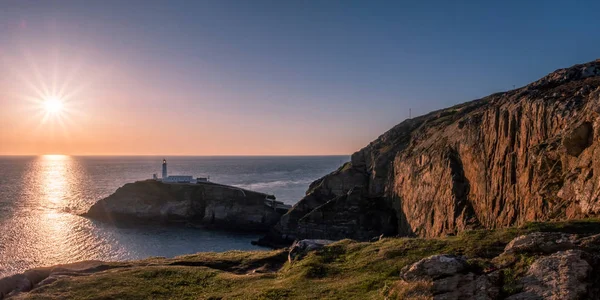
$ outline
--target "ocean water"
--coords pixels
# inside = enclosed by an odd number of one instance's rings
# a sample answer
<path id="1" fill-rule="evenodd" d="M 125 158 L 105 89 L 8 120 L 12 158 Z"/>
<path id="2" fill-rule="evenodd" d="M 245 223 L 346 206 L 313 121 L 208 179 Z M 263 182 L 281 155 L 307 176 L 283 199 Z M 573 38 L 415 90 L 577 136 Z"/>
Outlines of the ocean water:
<path id="1" fill-rule="evenodd" d="M 36 157 L 0 157 L 0 278 L 31 268 L 93 259 L 114 261 L 146 258 L 152 256 L 170 257 L 204 251 L 216 251 L 262 249 L 249 244 L 257 235 L 241 234 L 192 228 L 148 226 L 142 227 L 119 227 L 83 218 L 77 215 L 85 211 L 96 201 L 109 195 L 125 183 L 151 178 L 153 173 L 160 174 L 162 157 L 97 157 L 40 156 Z M 167 157 L 170 175 L 181 175 L 210 176 L 211 181 L 273 194 L 280 200 L 288 204 L 294 204 L 303 196 L 310 182 L 334 170 L 347 160 L 349 156 L 313 156 L 305 157 Z"/>

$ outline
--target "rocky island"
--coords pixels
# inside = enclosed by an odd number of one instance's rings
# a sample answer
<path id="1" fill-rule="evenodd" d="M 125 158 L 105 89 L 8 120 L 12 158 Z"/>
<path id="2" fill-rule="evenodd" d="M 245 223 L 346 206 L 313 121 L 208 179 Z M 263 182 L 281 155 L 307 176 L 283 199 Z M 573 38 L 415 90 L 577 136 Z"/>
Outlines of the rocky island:
<path id="1" fill-rule="evenodd" d="M 102 221 L 119 223 L 126 222 L 145 223 L 149 222 L 158 223 L 184 223 L 206 227 L 239 231 L 248 231 L 265 232 L 276 223 L 289 207 L 280 202 L 275 200 L 275 196 L 231 186 L 209 182 L 187 183 L 164 183 L 154 180 L 147 180 L 126 184 L 118 189 L 111 195 L 95 203 L 83 216 Z"/>
<path id="2" fill-rule="evenodd" d="M 277 209 L 265 209 L 265 195 L 216 186 L 168 185 L 151 181 L 128 184 L 92 207 L 86 216 L 110 221 L 132 217 L 139 220 L 196 221 L 205 224 L 238 222 L 238 226 L 252 225 L 264 229 L 275 223 L 261 242 L 273 245 L 293 245 L 289 248 L 251 252 L 201 253 L 173 258 L 156 258 L 127 262 L 91 262 L 35 269 L 0 280 L 0 295 L 23 299 L 53 299 L 76 298 L 99 299 L 417 299 L 600 299 L 600 220 L 600 143 L 598 137 L 600 122 L 600 60 L 558 70 L 526 86 L 486 97 L 404 121 L 353 155 L 350 162 L 310 185 L 305 197 L 280 218 Z"/>

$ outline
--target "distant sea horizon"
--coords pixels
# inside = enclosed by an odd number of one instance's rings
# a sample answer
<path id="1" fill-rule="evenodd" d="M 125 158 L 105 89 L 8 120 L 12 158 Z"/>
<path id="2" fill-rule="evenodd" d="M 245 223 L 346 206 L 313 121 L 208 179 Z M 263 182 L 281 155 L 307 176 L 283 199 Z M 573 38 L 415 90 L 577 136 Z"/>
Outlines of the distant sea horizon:
<path id="1" fill-rule="evenodd" d="M 193 228 L 148 226 L 140 227 L 119 227 L 83 218 L 78 215 L 86 210 L 95 202 L 111 194 L 119 187 L 127 183 L 151 178 L 153 173 L 160 173 L 162 159 L 167 158 L 170 175 L 210 176 L 211 181 L 272 194 L 285 203 L 293 205 L 302 198 L 311 182 L 333 171 L 349 159 L 349 155 L 203 155 L 197 156 L 183 155 L 0 155 L 0 228 L 3 233 L 0 237 L 0 277 L 8 276 L 31 268 L 91 259 L 114 261 L 140 259 L 152 256 L 171 257 L 195 252 L 261 249 L 249 243 L 259 235 L 207 230 Z"/>
<path id="2" fill-rule="evenodd" d="M 292 154 L 275 154 L 271 155 L 267 154 L 251 155 L 253 154 L 243 155 L 214 155 L 188 154 L 190 155 L 184 154 L 74 154 L 52 153 L 45 153 L 43 154 L 0 154 L 0 157 L 24 157 L 47 156 L 59 156 L 82 157 L 162 157 L 170 157 L 174 158 L 179 157 L 238 157 L 242 158 L 245 157 L 350 157 L 350 154 L 300 154 L 296 155 Z"/>

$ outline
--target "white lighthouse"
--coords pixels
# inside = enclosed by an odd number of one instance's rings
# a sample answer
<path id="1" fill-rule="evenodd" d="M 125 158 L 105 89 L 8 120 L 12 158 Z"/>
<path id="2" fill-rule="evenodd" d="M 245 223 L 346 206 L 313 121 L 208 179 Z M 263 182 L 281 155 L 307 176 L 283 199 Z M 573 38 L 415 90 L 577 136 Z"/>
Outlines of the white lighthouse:
<path id="1" fill-rule="evenodd" d="M 167 173 L 167 164 L 166 159 L 163 159 L 162 166 L 162 178 L 159 180 L 157 176 L 157 174 L 153 174 L 153 179 L 164 183 L 190 183 L 209 182 L 208 177 L 204 177 L 194 178 L 193 176 L 187 175 L 173 175 L 169 176 Z"/>

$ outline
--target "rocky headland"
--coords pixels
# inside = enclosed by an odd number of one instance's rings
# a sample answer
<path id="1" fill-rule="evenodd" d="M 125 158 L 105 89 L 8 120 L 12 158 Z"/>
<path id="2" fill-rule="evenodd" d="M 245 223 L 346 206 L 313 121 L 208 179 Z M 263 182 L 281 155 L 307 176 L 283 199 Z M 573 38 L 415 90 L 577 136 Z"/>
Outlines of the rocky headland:
<path id="1" fill-rule="evenodd" d="M 167 224 L 182 223 L 212 228 L 240 231 L 248 231 L 265 232 L 275 224 L 288 209 L 284 208 L 274 209 L 273 204 L 282 204 L 274 200 L 275 196 L 230 186 L 207 182 L 192 184 L 163 183 L 155 180 L 147 180 L 126 184 L 115 191 L 112 195 L 95 203 L 83 216 L 106 222 L 119 223 L 160 223 Z"/>
<path id="2" fill-rule="evenodd" d="M 265 195 L 214 186 L 170 185 L 148 181 L 125 185 L 112 195 L 94 205 L 86 215 L 93 218 L 110 221 L 125 219 L 212 224 L 256 225 L 263 230 L 270 228 L 262 243 L 288 247 L 269 251 L 210 253 L 201 253 L 173 258 L 156 258 L 127 262 L 91 262 L 35 269 L 0 280 L 0 295 L 23 299 L 366 299 L 551 299 L 555 300 L 600 299 L 600 188 L 600 60 L 558 70 L 527 86 L 489 96 L 402 122 L 353 155 L 350 162 L 311 184 L 305 196 L 289 212 L 265 211 Z"/>
<path id="3" fill-rule="evenodd" d="M 434 237 L 456 234 L 467 229 L 482 228 L 498 228 L 519 225 L 529 221 L 565 220 L 597 215 L 600 211 L 600 141 L 598 132 L 600 124 L 600 60 L 556 71 L 528 85 L 506 92 L 502 92 L 404 121 L 352 155 L 351 161 L 330 174 L 312 183 L 306 194 L 279 222 L 263 242 L 284 244 L 304 238 L 329 239 L 351 238 L 358 240 L 367 240 L 380 235 Z"/>

